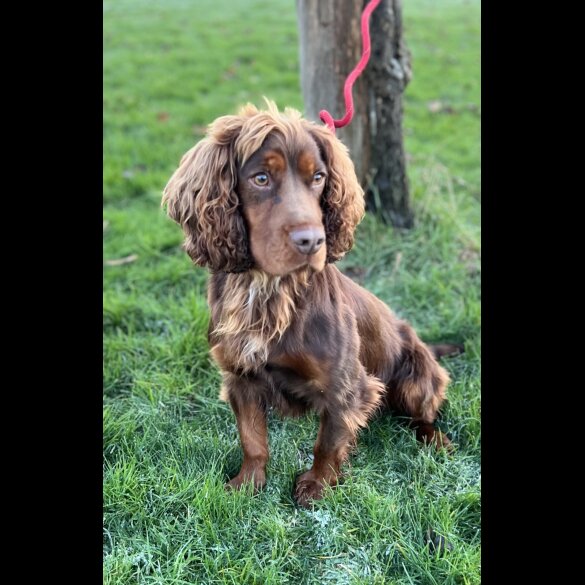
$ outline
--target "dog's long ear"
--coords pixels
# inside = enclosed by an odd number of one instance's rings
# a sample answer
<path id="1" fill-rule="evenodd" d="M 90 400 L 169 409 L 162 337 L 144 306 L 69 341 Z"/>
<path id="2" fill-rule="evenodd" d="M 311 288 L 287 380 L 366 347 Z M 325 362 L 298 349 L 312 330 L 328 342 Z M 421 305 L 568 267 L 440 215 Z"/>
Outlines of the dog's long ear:
<path id="1" fill-rule="evenodd" d="M 205 138 L 183 156 L 179 166 L 164 189 L 162 203 L 167 205 L 168 215 L 182 227 L 186 237 L 183 247 L 196 264 L 207 267 L 214 271 L 239 272 L 249 269 L 252 263 L 245 223 L 239 208 L 239 199 L 236 191 L 237 177 L 234 143 L 240 133 L 244 120 L 243 116 L 223 116 L 211 124 Z"/>
<path id="2" fill-rule="evenodd" d="M 358 182 L 353 163 L 350 158 L 347 147 L 326 127 L 307 123 L 306 127 L 316 141 L 328 170 L 327 182 L 323 194 L 322 205 L 327 247 L 327 262 L 331 263 L 340 259 L 352 248 L 354 241 L 354 230 L 363 217 L 365 208 L 363 189 Z"/>

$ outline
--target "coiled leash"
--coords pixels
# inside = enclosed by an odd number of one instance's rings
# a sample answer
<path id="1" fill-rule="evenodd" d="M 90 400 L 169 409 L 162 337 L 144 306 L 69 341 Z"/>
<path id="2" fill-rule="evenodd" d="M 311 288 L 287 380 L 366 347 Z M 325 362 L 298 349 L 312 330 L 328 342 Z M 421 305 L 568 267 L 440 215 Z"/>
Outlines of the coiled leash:
<path id="1" fill-rule="evenodd" d="M 356 66 L 346 79 L 344 86 L 344 96 L 346 112 L 343 118 L 335 120 L 327 110 L 321 110 L 319 114 L 320 119 L 329 127 L 331 131 L 335 134 L 335 128 L 340 128 L 349 124 L 353 118 L 354 110 L 352 92 L 352 87 L 354 83 L 363 71 L 369 61 L 370 51 L 369 17 L 376 7 L 380 4 L 381 0 L 371 0 L 364 9 L 361 18 L 362 46 L 362 57 Z"/>

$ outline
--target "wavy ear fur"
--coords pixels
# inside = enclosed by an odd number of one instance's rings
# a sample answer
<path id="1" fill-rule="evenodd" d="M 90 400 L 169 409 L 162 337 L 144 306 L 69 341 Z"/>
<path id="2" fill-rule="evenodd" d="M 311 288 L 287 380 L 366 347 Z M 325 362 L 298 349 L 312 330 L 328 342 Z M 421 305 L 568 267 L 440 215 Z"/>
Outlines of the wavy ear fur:
<path id="1" fill-rule="evenodd" d="M 244 116 L 224 116 L 215 120 L 208 129 L 207 136 L 183 156 L 179 166 L 164 189 L 162 203 L 167 205 L 168 215 L 182 227 L 186 237 L 183 248 L 197 265 L 207 267 L 214 271 L 241 272 L 250 269 L 252 262 L 245 223 L 239 208 L 239 199 L 236 192 L 237 174 L 234 144 L 241 130 L 244 120 Z"/>
<path id="2" fill-rule="evenodd" d="M 358 181 L 352 160 L 350 159 L 347 147 L 325 126 L 318 126 L 307 122 L 306 127 L 317 143 L 328 169 L 328 176 L 322 202 L 327 250 L 327 262 L 332 263 L 340 259 L 353 247 L 354 239 L 354 230 L 364 216 L 365 211 L 364 192 Z"/>

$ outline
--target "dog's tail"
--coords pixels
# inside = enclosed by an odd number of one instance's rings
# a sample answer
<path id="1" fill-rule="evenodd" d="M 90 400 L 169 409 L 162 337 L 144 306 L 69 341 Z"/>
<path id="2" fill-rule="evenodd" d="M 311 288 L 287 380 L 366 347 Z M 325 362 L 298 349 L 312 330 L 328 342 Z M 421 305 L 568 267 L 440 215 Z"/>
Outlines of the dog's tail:
<path id="1" fill-rule="evenodd" d="M 464 346 L 460 344 L 448 344 L 427 344 L 433 355 L 437 360 L 442 357 L 447 356 L 453 356 L 458 355 L 464 352 Z"/>

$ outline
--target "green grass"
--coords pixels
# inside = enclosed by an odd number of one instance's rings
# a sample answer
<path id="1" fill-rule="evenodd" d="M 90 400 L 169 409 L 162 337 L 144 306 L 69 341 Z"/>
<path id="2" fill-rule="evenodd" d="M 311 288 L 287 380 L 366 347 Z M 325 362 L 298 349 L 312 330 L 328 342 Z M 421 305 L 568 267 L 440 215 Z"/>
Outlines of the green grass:
<path id="1" fill-rule="evenodd" d="M 406 91 L 404 128 L 417 228 L 400 234 L 368 216 L 358 229 L 356 247 L 339 265 L 413 323 L 424 339 L 465 342 L 466 354 L 445 362 L 453 380 L 441 422 L 460 446 L 452 458 L 420 446 L 399 422 L 380 416 L 362 433 L 344 484 L 308 511 L 296 508 L 291 498 L 295 474 L 309 467 L 318 422 L 315 417 L 269 421 L 271 455 L 267 487 L 261 494 L 224 493 L 223 482 L 238 470 L 241 455 L 234 418 L 228 407 L 218 400 L 219 374 L 209 359 L 206 337 L 205 271 L 194 267 L 181 249 L 182 231 L 159 210 L 161 192 L 182 154 L 202 136 L 206 124 L 249 100 L 262 105 L 262 95 L 301 109 L 295 5 L 294 0 L 168 0 L 156 3 L 139 0 L 109 0 L 104 3 L 104 221 L 104 258 L 110 260 L 136 254 L 137 260 L 121 266 L 104 265 L 104 584 L 259 584 L 270 583 L 311 584 L 476 584 L 480 582 L 480 149 L 480 2 L 412 0 L 403 3 L 406 38 L 413 57 L 414 77 Z M 453 550 L 440 554 L 425 547 L 425 533 L 429 527 L 452 542 Z"/>

